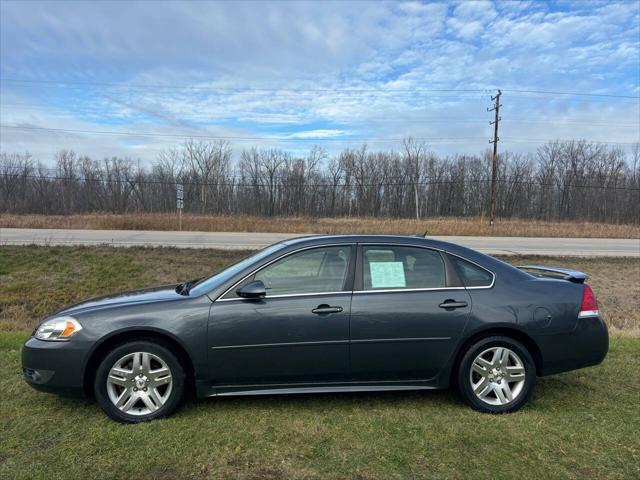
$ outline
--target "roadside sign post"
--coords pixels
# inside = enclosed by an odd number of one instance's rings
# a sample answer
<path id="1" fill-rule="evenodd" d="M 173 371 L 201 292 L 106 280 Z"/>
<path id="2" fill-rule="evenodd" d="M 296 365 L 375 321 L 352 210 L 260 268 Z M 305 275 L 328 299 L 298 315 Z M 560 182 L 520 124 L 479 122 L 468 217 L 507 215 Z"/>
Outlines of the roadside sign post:
<path id="1" fill-rule="evenodd" d="M 182 184 L 176 184 L 177 211 L 178 217 L 179 231 L 182 231 L 182 212 L 184 205 L 184 190 Z"/>

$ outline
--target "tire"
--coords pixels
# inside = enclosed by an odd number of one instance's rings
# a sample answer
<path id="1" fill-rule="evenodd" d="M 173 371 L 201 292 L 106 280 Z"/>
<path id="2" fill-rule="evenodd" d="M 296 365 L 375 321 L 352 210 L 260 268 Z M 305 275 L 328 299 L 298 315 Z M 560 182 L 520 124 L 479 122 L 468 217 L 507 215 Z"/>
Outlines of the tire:
<path id="1" fill-rule="evenodd" d="M 459 391 L 466 403 L 476 410 L 487 413 L 499 414 L 512 412 L 516 411 L 526 404 L 532 393 L 536 378 L 536 368 L 532 357 L 528 350 L 519 342 L 509 337 L 501 336 L 492 336 L 480 340 L 469 347 L 460 362 L 457 374 L 457 383 Z"/>
<path id="2" fill-rule="evenodd" d="M 180 406 L 184 393 L 185 375 L 182 366 L 174 353 L 167 347 L 153 340 L 138 340 L 121 344 L 106 355 L 97 368 L 94 384 L 95 397 L 100 406 L 110 418 L 122 423 L 139 423 L 169 416 Z"/>

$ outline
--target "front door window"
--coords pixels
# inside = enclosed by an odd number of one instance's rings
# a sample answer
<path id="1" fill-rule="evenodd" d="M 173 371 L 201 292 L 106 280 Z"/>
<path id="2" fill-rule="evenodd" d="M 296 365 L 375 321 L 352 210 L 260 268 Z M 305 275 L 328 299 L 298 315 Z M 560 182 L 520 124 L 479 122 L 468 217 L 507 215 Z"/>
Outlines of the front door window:
<path id="1" fill-rule="evenodd" d="M 266 267 L 255 274 L 254 280 L 260 280 L 264 283 L 267 290 L 267 297 L 283 295 L 319 293 L 339 292 L 343 289 L 349 263 L 351 246 L 341 246 L 317 248 L 302 251 L 288 256 Z"/>

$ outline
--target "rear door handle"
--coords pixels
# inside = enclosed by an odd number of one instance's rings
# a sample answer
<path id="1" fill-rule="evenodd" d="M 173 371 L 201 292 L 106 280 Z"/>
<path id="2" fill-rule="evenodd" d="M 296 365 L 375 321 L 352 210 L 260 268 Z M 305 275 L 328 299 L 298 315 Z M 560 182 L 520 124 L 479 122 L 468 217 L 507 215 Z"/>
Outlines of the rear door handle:
<path id="1" fill-rule="evenodd" d="M 446 299 L 443 303 L 439 304 L 440 309 L 441 308 L 448 309 L 463 308 L 468 306 L 468 302 L 460 301 L 460 302 L 450 299 Z"/>
<path id="2" fill-rule="evenodd" d="M 312 310 L 312 313 L 317 314 L 324 314 L 339 313 L 343 311 L 343 308 L 340 306 L 331 306 L 327 304 L 322 304 Z"/>

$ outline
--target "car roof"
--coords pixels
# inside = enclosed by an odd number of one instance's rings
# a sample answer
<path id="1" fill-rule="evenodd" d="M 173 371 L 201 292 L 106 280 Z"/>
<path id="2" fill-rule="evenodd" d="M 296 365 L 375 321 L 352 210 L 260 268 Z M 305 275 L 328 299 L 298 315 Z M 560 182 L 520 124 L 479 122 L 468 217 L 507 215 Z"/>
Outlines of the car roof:
<path id="1" fill-rule="evenodd" d="M 347 235 L 314 235 L 298 237 L 286 240 L 281 243 L 286 245 L 299 247 L 309 245 L 318 245 L 330 243 L 390 243 L 425 246 L 453 252 L 459 249 L 469 250 L 464 247 L 448 242 L 432 239 L 417 235 L 386 235 L 364 234 L 349 234 Z"/>
<path id="2" fill-rule="evenodd" d="M 361 234 L 352 234 L 348 235 L 312 235 L 293 238 L 280 242 L 290 248 L 298 248 L 308 246 L 323 245 L 331 243 L 335 244 L 346 243 L 390 243 L 404 245 L 411 245 L 432 248 L 448 252 L 472 261 L 494 272 L 505 269 L 517 277 L 526 277 L 525 273 L 509 264 L 490 256 L 469 248 L 449 242 L 429 238 L 418 235 L 383 235 Z"/>

